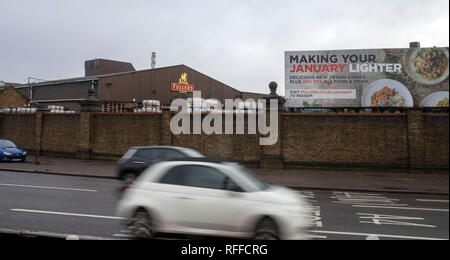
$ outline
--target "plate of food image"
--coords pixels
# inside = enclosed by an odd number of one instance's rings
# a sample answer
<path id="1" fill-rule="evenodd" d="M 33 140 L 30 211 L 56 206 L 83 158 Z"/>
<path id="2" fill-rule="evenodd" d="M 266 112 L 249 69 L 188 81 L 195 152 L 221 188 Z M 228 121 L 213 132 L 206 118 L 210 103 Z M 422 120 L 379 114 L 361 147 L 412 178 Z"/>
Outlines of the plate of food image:
<path id="1" fill-rule="evenodd" d="M 440 83 L 447 79 L 449 75 L 449 53 L 447 49 L 434 47 L 432 48 L 414 48 L 409 50 L 405 57 L 406 70 L 409 76 L 419 83 L 426 85 L 435 85 Z"/>
<path id="2" fill-rule="evenodd" d="M 362 107 L 414 107 L 414 102 L 412 96 L 408 88 L 401 83 L 397 81 L 389 79 L 381 79 L 371 83 L 364 89 L 362 97 Z"/>
<path id="3" fill-rule="evenodd" d="M 423 107 L 449 107 L 449 92 L 447 91 L 438 91 L 431 94 L 424 98 L 424 100 L 422 101 L 420 106 Z"/>

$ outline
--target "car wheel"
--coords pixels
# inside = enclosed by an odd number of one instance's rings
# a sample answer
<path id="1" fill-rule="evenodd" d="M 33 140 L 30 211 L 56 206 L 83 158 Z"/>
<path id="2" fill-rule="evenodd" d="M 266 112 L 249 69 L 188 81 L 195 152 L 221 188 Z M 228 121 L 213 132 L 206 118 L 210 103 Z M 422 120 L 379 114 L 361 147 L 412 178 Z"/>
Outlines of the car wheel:
<path id="1" fill-rule="evenodd" d="M 126 187 L 130 187 L 136 179 L 137 178 L 136 174 L 129 172 L 130 173 L 126 173 L 123 178 L 124 182 Z"/>
<path id="2" fill-rule="evenodd" d="M 150 239 L 154 238 L 155 232 L 154 234 L 153 223 L 150 215 L 146 210 L 142 209 L 139 209 L 135 214 L 133 218 L 133 222 L 131 228 L 134 234 L 137 239 Z"/>
<path id="3" fill-rule="evenodd" d="M 267 217 L 265 218 L 264 218 L 257 224 L 255 232 L 253 239 L 256 240 L 280 240 L 278 229 L 275 222 L 271 219 Z"/>

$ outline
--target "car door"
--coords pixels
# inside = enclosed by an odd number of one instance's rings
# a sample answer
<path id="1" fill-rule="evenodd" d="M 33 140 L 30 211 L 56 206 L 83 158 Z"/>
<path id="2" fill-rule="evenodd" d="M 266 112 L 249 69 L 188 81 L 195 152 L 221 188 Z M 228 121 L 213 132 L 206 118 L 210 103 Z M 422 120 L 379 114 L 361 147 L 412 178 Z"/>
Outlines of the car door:
<path id="1" fill-rule="evenodd" d="M 216 187 L 212 187 L 207 183 L 199 183 L 198 188 L 193 189 L 194 199 L 190 209 L 189 213 L 194 221 L 192 224 L 195 227 L 200 229 L 209 235 L 236 235 L 242 231 L 240 227 L 243 220 L 242 217 L 246 215 L 247 206 L 246 195 L 240 187 L 232 180 L 227 176 L 218 170 L 211 167 L 208 171 L 210 175 L 213 169 L 216 173 L 214 174 L 218 184 L 222 184 L 220 188 Z"/>
<path id="2" fill-rule="evenodd" d="M 184 202 L 183 198 L 184 194 L 184 180 L 182 168 L 176 167 L 171 167 L 166 169 L 158 181 L 149 183 L 152 198 L 155 202 L 161 222 L 159 227 L 165 232 L 170 233 L 180 231 L 182 228 L 183 212 L 182 207 Z"/>
<path id="3" fill-rule="evenodd" d="M 181 213 L 178 217 L 178 224 L 190 232 L 211 235 L 229 235 L 233 232 L 237 232 L 237 221 L 240 211 L 245 210 L 242 201 L 244 195 L 236 196 L 229 196 L 233 193 L 225 189 L 230 180 L 226 174 L 212 167 L 200 165 L 183 165 L 178 167 L 182 181 L 183 189 L 174 197 L 178 202 L 178 206 Z"/>
<path id="4" fill-rule="evenodd" d="M 156 149 L 139 149 L 133 157 L 131 161 L 137 171 L 140 172 L 144 171 L 146 168 L 152 165 L 157 162 L 161 161 L 161 152 Z"/>

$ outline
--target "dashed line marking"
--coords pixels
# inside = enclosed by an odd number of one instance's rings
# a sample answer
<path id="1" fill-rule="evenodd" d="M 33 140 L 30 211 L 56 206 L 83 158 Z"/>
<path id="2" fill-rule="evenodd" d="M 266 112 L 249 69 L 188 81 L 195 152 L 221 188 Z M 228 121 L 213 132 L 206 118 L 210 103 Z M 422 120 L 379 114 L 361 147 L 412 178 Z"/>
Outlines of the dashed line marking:
<path id="1" fill-rule="evenodd" d="M 44 211 L 39 210 L 21 209 L 11 209 L 11 211 L 18 212 L 32 213 L 45 214 L 55 215 L 70 216 L 82 217 L 95 218 L 107 219 L 118 220 L 122 220 L 125 218 L 110 216 L 94 215 L 86 214 L 70 213 L 64 212 Z"/>
<path id="2" fill-rule="evenodd" d="M 422 208 L 404 207 L 396 207 L 380 206 L 362 205 L 352 205 L 353 207 L 366 208 L 372 208 L 391 209 L 407 210 L 426 211 L 430 211 L 445 212 L 449 212 L 449 209 L 440 209 L 426 208 Z"/>
<path id="3" fill-rule="evenodd" d="M 74 188 L 60 187 L 42 186 L 28 185 L 16 184 L 4 183 L 0 183 L 0 186 L 14 187 L 31 188 L 43 189 L 60 190 L 72 191 L 89 192 L 98 192 L 97 190 L 83 189 Z"/>
<path id="4" fill-rule="evenodd" d="M 449 203 L 449 200 L 439 200 L 423 199 L 417 199 L 417 201 L 422 202 L 434 202 L 445 203 Z"/>
<path id="5" fill-rule="evenodd" d="M 380 234 L 361 233 L 349 232 L 331 231 L 317 230 L 310 230 L 309 232 L 325 234 L 341 235 L 356 236 L 360 236 L 367 237 L 371 236 L 375 237 L 383 238 L 405 239 L 414 240 L 448 240 L 448 238 L 437 238 L 427 237 L 407 236 L 396 235 Z"/>

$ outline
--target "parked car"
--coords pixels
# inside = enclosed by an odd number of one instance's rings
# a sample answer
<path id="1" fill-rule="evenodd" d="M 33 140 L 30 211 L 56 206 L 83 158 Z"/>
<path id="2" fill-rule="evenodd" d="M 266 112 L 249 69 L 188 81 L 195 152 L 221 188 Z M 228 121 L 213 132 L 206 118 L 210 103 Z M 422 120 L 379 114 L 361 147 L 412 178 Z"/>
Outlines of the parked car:
<path id="1" fill-rule="evenodd" d="M 23 161 L 22 162 L 26 161 L 27 152 L 23 149 L 19 147 L 18 147 L 12 142 L 8 140 L 2 139 L 0 139 L 0 162 Z"/>
<path id="2" fill-rule="evenodd" d="M 131 185 L 134 180 L 148 167 L 158 162 L 174 159 L 189 158 L 194 157 L 192 158 L 206 157 L 195 150 L 187 148 L 170 146 L 149 146 L 147 147 L 134 147 L 129 150 L 118 162 L 117 168 L 118 172 L 118 178 L 124 180 L 126 186 Z"/>
<path id="3" fill-rule="evenodd" d="M 201 236 L 227 237 L 262 240 L 291 239 L 302 239 L 307 238 L 305 232 L 311 222 L 311 217 L 308 208 L 308 204 L 298 192 L 282 187 L 269 185 L 260 180 L 246 169 L 238 164 L 228 163 L 214 163 L 202 161 L 183 161 L 161 162 L 147 169 L 124 194 L 117 207 L 117 215 L 124 219 L 124 224 L 129 226 L 137 238 L 152 238 L 160 234 L 178 234 Z"/>

